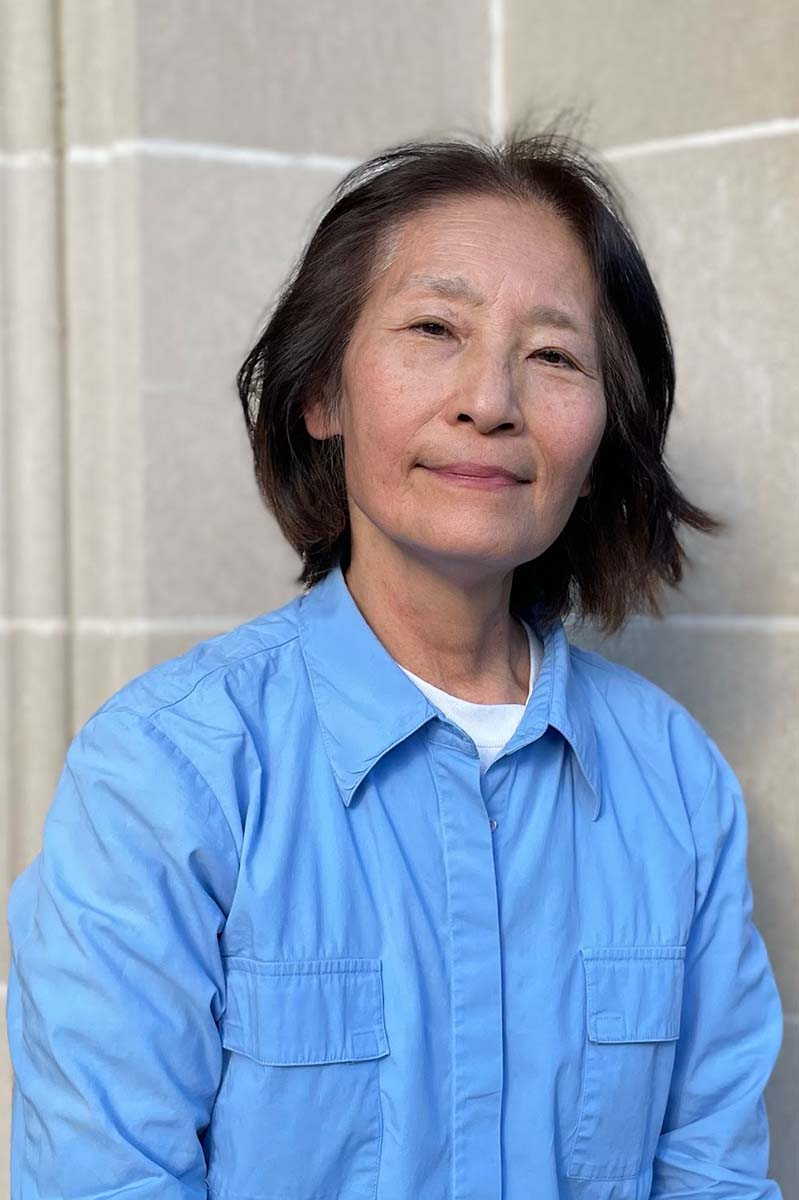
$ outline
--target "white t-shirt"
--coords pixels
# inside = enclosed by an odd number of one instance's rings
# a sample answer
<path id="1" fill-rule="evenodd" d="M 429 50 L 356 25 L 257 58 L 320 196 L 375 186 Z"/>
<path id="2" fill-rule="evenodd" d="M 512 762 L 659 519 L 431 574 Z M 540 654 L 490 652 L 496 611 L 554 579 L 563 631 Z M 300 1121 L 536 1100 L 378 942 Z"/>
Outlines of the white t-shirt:
<path id="1" fill-rule="evenodd" d="M 472 702 L 450 694 L 435 686 L 398 664 L 405 673 L 438 708 L 473 738 L 480 755 L 480 769 L 481 775 L 498 756 L 517 728 L 531 694 L 543 657 L 543 645 L 528 621 L 522 621 L 527 632 L 530 651 L 530 678 L 526 703 L 487 704 Z"/>

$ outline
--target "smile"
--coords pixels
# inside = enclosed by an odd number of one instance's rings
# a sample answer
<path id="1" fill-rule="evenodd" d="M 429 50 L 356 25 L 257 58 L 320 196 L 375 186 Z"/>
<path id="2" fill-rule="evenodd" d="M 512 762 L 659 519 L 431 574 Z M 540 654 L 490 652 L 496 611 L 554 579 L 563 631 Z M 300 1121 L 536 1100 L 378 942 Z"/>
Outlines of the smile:
<path id="1" fill-rule="evenodd" d="M 494 491 L 523 486 L 527 481 L 513 479 L 504 475 L 482 476 L 459 474 L 438 469 L 422 467 L 427 473 L 444 481 L 462 486 L 485 490 Z"/>

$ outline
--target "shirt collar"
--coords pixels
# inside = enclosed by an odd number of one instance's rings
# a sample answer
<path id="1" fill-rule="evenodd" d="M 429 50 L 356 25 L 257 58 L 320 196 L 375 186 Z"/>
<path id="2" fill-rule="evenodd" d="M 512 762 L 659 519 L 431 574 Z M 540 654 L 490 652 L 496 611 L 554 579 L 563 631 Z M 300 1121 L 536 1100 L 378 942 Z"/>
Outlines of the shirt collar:
<path id="1" fill-rule="evenodd" d="M 440 713 L 398 666 L 362 614 L 348 588 L 340 564 L 336 566 L 299 598 L 298 619 L 299 635 L 329 761 L 344 803 L 348 807 L 359 784 L 383 754 Z M 570 743 L 590 790 L 580 789 L 594 821 L 601 808 L 601 786 L 596 731 L 580 681 L 575 675 L 570 645 L 561 620 L 541 625 L 531 613 L 525 613 L 545 647 L 540 669 L 520 723 L 503 753 L 512 752 L 539 738 L 551 724 Z"/>

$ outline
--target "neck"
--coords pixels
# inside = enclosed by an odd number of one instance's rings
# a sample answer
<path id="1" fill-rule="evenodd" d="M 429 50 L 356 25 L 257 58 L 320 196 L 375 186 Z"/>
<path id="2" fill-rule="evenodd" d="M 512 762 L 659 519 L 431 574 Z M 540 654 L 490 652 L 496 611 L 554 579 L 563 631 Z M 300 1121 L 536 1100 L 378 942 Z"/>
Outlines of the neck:
<path id="1" fill-rule="evenodd" d="M 441 689 L 464 700 L 486 704 L 526 703 L 530 679 L 529 643 L 524 625 L 508 611 L 512 571 L 504 577 L 483 578 L 466 584 L 416 561 L 363 569 L 355 557 L 344 573 L 346 585 L 365 620 L 392 657 L 403 667 Z"/>

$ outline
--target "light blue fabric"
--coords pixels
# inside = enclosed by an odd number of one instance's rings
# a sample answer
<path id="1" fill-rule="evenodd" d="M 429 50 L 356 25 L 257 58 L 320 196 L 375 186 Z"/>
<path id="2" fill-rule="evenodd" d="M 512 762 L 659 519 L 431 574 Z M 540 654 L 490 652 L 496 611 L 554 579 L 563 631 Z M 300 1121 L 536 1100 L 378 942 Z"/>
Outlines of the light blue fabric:
<path id="1" fill-rule="evenodd" d="M 6 1023 L 15 1074 L 11 1158 L 12 1200 L 211 1197 L 227 1200 L 683 1200 L 778 1200 L 781 1190 L 767 1176 L 769 1138 L 763 1091 L 782 1042 L 782 1009 L 765 946 L 751 918 L 746 809 L 738 781 L 716 745 L 684 707 L 637 673 L 569 644 L 562 624 L 537 628 L 545 656 L 517 731 L 481 778 L 474 742 L 431 704 L 377 640 L 336 569 L 307 594 L 144 672 L 109 699 L 73 738 L 46 821 L 41 852 L 14 882 L 7 907 L 12 954 Z"/>

